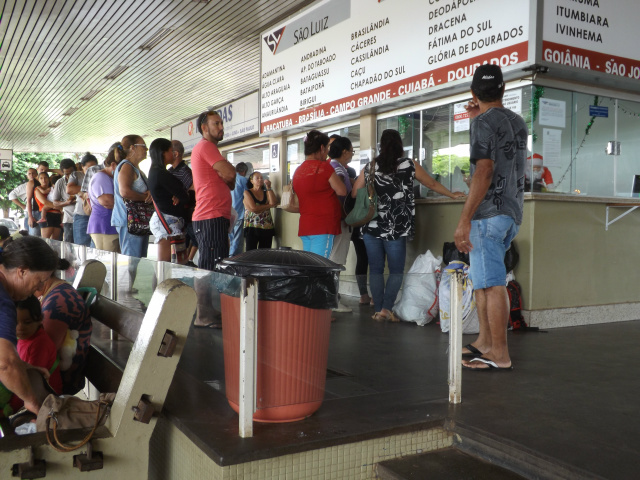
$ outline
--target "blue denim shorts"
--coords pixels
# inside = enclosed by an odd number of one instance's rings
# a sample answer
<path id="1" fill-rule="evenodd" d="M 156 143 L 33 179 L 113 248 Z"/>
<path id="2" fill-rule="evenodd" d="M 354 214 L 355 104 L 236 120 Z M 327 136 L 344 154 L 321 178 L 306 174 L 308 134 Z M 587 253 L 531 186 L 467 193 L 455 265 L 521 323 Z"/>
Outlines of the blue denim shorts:
<path id="1" fill-rule="evenodd" d="M 513 238 L 517 235 L 519 227 L 510 216 L 500 215 L 485 219 L 473 220 L 471 224 L 470 241 L 473 247 L 470 253 L 470 267 L 469 272 L 474 289 L 482 289 L 497 286 L 506 286 L 506 268 L 504 264 L 504 258 Z"/>

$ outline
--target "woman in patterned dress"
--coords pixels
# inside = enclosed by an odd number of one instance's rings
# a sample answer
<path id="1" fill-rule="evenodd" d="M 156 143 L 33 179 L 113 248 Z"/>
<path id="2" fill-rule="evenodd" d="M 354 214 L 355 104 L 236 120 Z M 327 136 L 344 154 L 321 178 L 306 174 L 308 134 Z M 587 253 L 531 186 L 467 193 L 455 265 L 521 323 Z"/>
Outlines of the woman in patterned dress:
<path id="1" fill-rule="evenodd" d="M 254 171 L 249 178 L 243 201 L 245 209 L 244 226 L 244 233 L 246 241 L 246 251 L 261 248 L 271 248 L 274 231 L 274 224 L 270 209 L 277 205 L 277 200 L 273 191 L 269 180 L 263 180 L 263 176 L 260 172 Z"/>
<path id="2" fill-rule="evenodd" d="M 397 130 L 387 129 L 382 133 L 379 154 L 375 159 L 374 187 L 378 198 L 378 215 L 367 224 L 361 227 L 369 261 L 370 286 L 375 308 L 374 321 L 400 321 L 393 313 L 392 308 L 403 281 L 407 239 L 412 239 L 415 233 L 415 202 L 413 189 L 414 179 L 438 193 L 454 199 L 465 195 L 461 193 L 453 193 L 436 181 L 415 161 L 404 156 L 402 138 Z M 370 163 L 361 172 L 353 187 L 351 194 L 355 198 L 358 189 L 365 187 L 365 180 L 369 174 Z M 385 284 L 384 277 L 385 258 L 387 261 L 389 274 Z"/>

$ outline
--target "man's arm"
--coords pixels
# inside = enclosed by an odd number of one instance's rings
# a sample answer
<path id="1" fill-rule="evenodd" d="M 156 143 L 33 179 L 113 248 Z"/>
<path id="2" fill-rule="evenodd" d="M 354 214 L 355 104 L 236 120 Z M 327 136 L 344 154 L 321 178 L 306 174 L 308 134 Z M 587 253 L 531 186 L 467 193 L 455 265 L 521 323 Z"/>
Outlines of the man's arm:
<path id="1" fill-rule="evenodd" d="M 230 190 L 235 190 L 235 185 L 236 171 L 234 166 L 226 159 L 223 159 L 216 162 L 213 167 L 216 171 L 222 180 L 226 183 Z"/>
<path id="2" fill-rule="evenodd" d="M 76 184 L 77 180 L 77 177 L 73 174 L 72 174 L 69 179 L 66 189 L 67 194 L 72 195 L 77 195 L 81 190 L 81 185 Z"/>
<path id="3" fill-rule="evenodd" d="M 26 209 L 28 220 L 28 224 L 31 228 L 35 228 L 35 220 L 32 213 L 32 202 L 34 195 L 35 185 L 33 181 L 28 181 L 26 189 Z"/>
<path id="4" fill-rule="evenodd" d="M 463 208 L 459 223 L 454 234 L 454 238 L 457 249 L 462 252 L 467 253 L 471 251 L 473 247 L 469 238 L 471 226 L 471 220 L 477 209 L 483 200 L 491 184 L 493 176 L 494 165 L 492 159 L 481 159 L 476 161 L 476 168 L 474 173 L 472 179 L 468 196 Z"/>

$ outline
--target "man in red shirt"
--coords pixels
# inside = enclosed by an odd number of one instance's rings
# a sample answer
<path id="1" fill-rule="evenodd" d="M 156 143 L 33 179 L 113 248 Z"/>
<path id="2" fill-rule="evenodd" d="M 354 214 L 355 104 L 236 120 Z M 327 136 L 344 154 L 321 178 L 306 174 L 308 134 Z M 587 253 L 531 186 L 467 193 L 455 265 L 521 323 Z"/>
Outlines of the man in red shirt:
<path id="1" fill-rule="evenodd" d="M 229 239 L 228 234 L 230 223 L 232 199 L 231 192 L 235 187 L 236 171 L 232 164 L 222 157 L 216 144 L 223 139 L 224 132 L 222 118 L 214 111 L 207 111 L 200 115 L 197 122 L 197 127 L 203 138 L 194 148 L 191 155 L 191 165 L 196 195 L 196 207 L 192 217 L 194 231 L 198 242 L 200 255 L 199 267 L 214 271 L 216 263 L 229 255 Z"/>

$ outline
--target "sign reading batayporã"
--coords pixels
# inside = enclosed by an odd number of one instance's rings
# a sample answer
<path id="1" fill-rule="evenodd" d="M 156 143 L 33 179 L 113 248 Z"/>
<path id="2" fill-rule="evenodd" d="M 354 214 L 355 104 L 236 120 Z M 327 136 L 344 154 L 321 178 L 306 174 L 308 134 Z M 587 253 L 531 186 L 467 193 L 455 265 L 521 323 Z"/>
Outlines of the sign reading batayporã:
<path id="1" fill-rule="evenodd" d="M 634 38 L 640 18 L 640 0 L 545 0 L 544 14 L 542 59 L 548 62 L 637 80 L 640 79 L 640 50 Z"/>
<path id="2" fill-rule="evenodd" d="M 485 63 L 499 64 L 505 69 L 521 68 L 528 60 L 529 18 L 529 0 L 325 0 L 261 34 L 260 132 L 264 134 L 289 128 L 380 104 L 392 102 L 407 96 L 426 93 L 455 81 L 470 78 L 478 65 Z"/>

